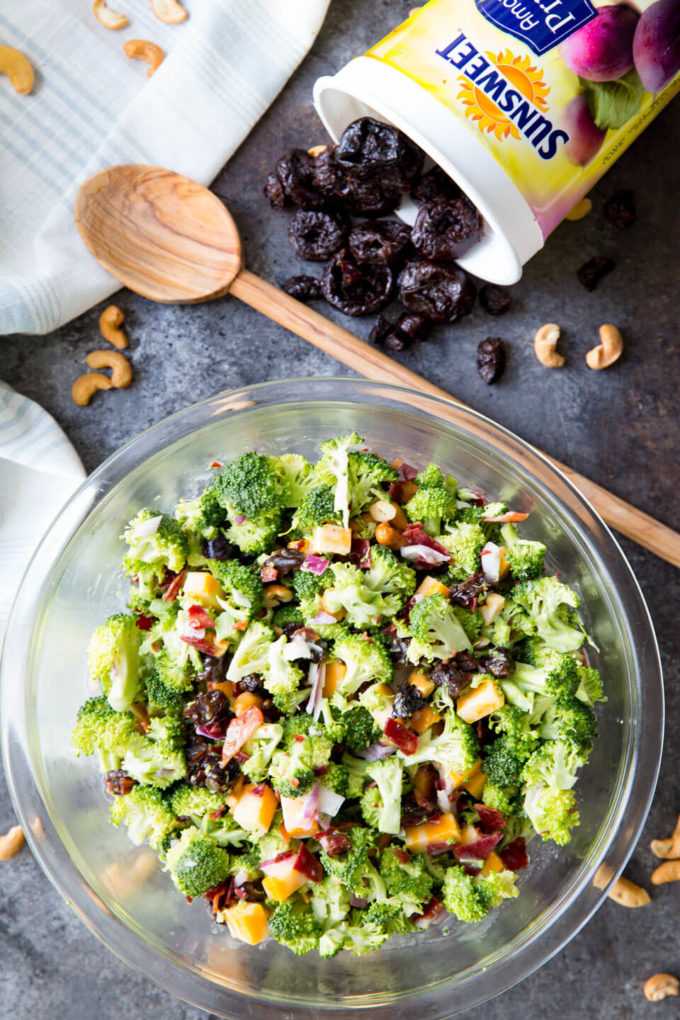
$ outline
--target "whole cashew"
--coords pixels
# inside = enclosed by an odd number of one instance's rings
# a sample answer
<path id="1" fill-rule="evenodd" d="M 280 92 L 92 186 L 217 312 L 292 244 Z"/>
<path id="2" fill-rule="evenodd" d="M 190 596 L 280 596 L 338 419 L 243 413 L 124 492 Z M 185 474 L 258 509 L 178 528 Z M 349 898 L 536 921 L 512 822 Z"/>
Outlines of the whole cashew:
<path id="1" fill-rule="evenodd" d="M 655 869 L 651 876 L 651 880 L 653 884 L 657 885 L 680 880 L 680 860 L 668 860 Z"/>
<path id="2" fill-rule="evenodd" d="M 7 833 L 0 837 L 0 861 L 8 860 L 17 854 L 24 844 L 24 834 L 21 825 L 15 825 Z"/>
<path id="3" fill-rule="evenodd" d="M 587 352 L 585 359 L 589 368 L 596 370 L 607 368 L 617 361 L 623 350 L 623 340 L 620 332 L 614 325 L 606 324 L 600 327 L 599 332 L 601 344 Z"/>
<path id="4" fill-rule="evenodd" d="M 645 996 L 649 1001 L 654 1002 L 659 1001 L 669 996 L 677 996 L 679 992 L 680 983 L 676 977 L 667 973 L 658 973 L 649 978 L 645 983 L 643 987 L 643 991 Z"/>
<path id="5" fill-rule="evenodd" d="M 121 328 L 125 316 L 122 310 L 118 306 L 112 305 L 108 305 L 100 315 L 99 326 L 102 337 L 118 349 L 124 349 L 128 347 L 128 340 L 126 334 Z"/>
<path id="6" fill-rule="evenodd" d="M 679 814 L 672 836 L 667 839 L 656 839 L 651 841 L 650 848 L 657 857 L 664 859 L 673 859 L 680 858 L 680 816 Z"/>
<path id="7" fill-rule="evenodd" d="M 17 94 L 29 94 L 32 90 L 34 83 L 34 70 L 29 60 L 21 51 L 5 45 L 0 45 L 0 73 L 4 73 L 9 79 Z"/>
<path id="8" fill-rule="evenodd" d="M 126 55 L 133 59 L 139 59 L 145 61 L 150 65 L 147 73 L 147 77 L 151 77 L 165 58 L 165 52 L 156 44 L 147 40 L 137 39 L 131 39 L 126 42 L 123 48 Z"/>
<path id="9" fill-rule="evenodd" d="M 72 398 L 75 404 L 79 406 L 87 406 L 97 390 L 108 390 L 114 386 L 110 378 L 102 373 L 91 373 L 82 374 L 74 383 L 71 392 Z"/>
<path id="10" fill-rule="evenodd" d="M 607 895 L 617 903 L 628 908 L 634 908 L 641 907 L 648 904 L 651 900 L 647 891 L 623 876 L 616 881 Z"/>
<path id="11" fill-rule="evenodd" d="M 164 22 L 174 24 L 184 22 L 189 15 L 177 0 L 151 0 L 151 5 L 153 12 L 158 18 Z"/>
<path id="12" fill-rule="evenodd" d="M 560 328 L 557 324 L 549 323 L 542 326 L 536 333 L 534 339 L 534 349 L 537 359 L 545 366 L 551 368 L 558 368 L 563 366 L 565 362 L 564 357 L 556 352 L 556 346 L 560 336 Z"/>
<path id="13" fill-rule="evenodd" d="M 586 217 L 592 211 L 592 202 L 588 197 L 583 197 L 568 211 L 565 217 L 567 221 L 578 221 Z"/>
<path id="14" fill-rule="evenodd" d="M 117 30 L 122 28 L 126 25 L 128 20 L 126 16 L 110 9 L 107 5 L 106 0 L 94 0 L 93 5 L 93 12 L 95 17 L 103 27 L 112 30 Z"/>
<path id="15" fill-rule="evenodd" d="M 316 158 L 322 154 L 327 149 L 327 145 L 320 144 L 310 148 L 307 153 L 312 157 Z"/>
<path id="16" fill-rule="evenodd" d="M 124 355 L 115 351 L 105 350 L 98 350 L 90 353 L 86 359 L 88 366 L 95 369 L 108 368 L 112 369 L 110 380 L 113 388 L 126 388 L 131 384 L 133 377 L 132 365 Z"/>

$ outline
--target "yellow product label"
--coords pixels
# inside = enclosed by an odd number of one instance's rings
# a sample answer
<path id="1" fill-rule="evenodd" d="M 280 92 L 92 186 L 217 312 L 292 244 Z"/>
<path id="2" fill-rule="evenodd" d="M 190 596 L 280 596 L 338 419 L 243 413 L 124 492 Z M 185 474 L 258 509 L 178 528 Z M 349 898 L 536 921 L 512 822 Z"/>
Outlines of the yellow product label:
<path id="1" fill-rule="evenodd" d="M 641 0 L 635 10 L 623 3 L 593 6 L 589 0 L 432 0 L 368 52 L 369 56 L 401 72 L 431 94 L 480 140 L 527 200 L 545 238 L 577 200 L 585 194 L 680 88 L 680 45 L 674 38 L 680 24 L 680 0 Z"/>

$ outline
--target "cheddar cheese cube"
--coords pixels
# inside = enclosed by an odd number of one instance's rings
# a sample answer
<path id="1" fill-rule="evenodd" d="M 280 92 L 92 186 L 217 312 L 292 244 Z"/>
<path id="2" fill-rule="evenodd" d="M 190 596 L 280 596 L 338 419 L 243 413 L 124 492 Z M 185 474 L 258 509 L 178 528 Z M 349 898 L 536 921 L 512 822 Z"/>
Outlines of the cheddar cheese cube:
<path id="1" fill-rule="evenodd" d="M 456 707 L 457 714 L 465 721 L 471 724 L 489 715 L 503 706 L 505 702 L 504 694 L 496 685 L 493 679 L 489 677 L 476 687 L 463 692 L 457 700 Z"/>

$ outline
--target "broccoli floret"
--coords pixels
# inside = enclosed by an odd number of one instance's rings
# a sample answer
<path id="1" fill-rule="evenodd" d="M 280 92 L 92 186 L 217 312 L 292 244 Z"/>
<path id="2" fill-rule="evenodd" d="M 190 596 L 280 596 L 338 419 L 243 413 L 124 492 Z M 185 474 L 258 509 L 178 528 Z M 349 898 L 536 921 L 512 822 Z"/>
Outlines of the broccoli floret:
<path id="1" fill-rule="evenodd" d="M 305 570 L 298 570 L 293 574 L 292 581 L 293 588 L 299 600 L 306 602 L 314 599 L 317 595 L 328 587 L 334 583 L 334 576 L 330 568 L 326 568 L 321 575 Z"/>
<path id="2" fill-rule="evenodd" d="M 385 487 L 391 483 L 398 481 L 399 475 L 396 469 L 376 453 L 368 452 L 350 452 L 348 460 L 349 507 L 352 515 L 358 515 L 364 507 L 376 500 L 385 498 Z"/>
<path id="3" fill-rule="evenodd" d="M 604 697 L 602 680 L 599 671 L 595 668 L 577 664 L 577 672 L 579 683 L 578 687 L 575 693 L 576 698 L 590 708 L 592 708 L 596 702 L 608 700 Z"/>
<path id="4" fill-rule="evenodd" d="M 568 741 L 578 744 L 581 748 L 589 750 L 593 739 L 597 733 L 596 719 L 591 709 L 575 697 L 564 696 L 559 698 L 550 704 L 540 722 L 539 733 L 543 739 Z"/>
<path id="5" fill-rule="evenodd" d="M 88 670 L 93 681 L 97 683 L 108 699 L 111 707 L 119 711 L 125 711 L 141 694 L 139 653 L 143 635 L 136 625 L 134 617 L 120 612 L 110 617 L 94 631 L 88 646 Z"/>
<path id="6" fill-rule="evenodd" d="M 346 918 L 350 910 L 350 894 L 341 883 L 331 877 L 326 877 L 319 883 L 314 883 L 311 888 L 312 898 L 310 903 L 313 914 L 319 924 L 325 929 L 331 928 L 338 924 Z"/>
<path id="7" fill-rule="evenodd" d="M 516 661 L 513 674 L 500 682 L 507 700 L 525 711 L 533 711 L 535 696 L 549 699 L 565 697 L 572 697 L 578 685 L 578 675 L 575 661 L 571 656 L 553 652 L 551 656 L 546 657 L 546 665 L 534 666 Z"/>
<path id="8" fill-rule="evenodd" d="M 376 783 L 380 794 L 380 802 L 376 822 L 372 823 L 374 827 L 385 833 L 398 834 L 401 826 L 402 767 L 398 756 L 371 762 L 367 770 L 367 777 Z"/>
<path id="9" fill-rule="evenodd" d="M 402 849 L 389 846 L 382 853 L 380 861 L 380 874 L 385 882 L 388 895 L 410 905 L 410 913 L 418 913 L 431 898 L 434 884 L 433 877 L 428 873 L 423 855 L 412 856 Z"/>
<path id="10" fill-rule="evenodd" d="M 265 674 L 269 667 L 269 649 L 275 638 L 273 631 L 269 626 L 257 620 L 253 620 L 248 626 L 241 641 L 235 651 L 227 672 L 227 678 L 234 683 L 253 673 Z"/>
<path id="11" fill-rule="evenodd" d="M 500 786 L 487 779 L 483 789 L 482 802 L 489 807 L 500 812 L 503 817 L 507 819 L 515 814 L 517 810 L 517 800 L 518 786 Z"/>
<path id="12" fill-rule="evenodd" d="M 324 773 L 318 777 L 322 785 L 343 797 L 348 797 L 349 772 L 348 768 L 345 764 L 333 762 L 329 762 Z"/>
<path id="13" fill-rule="evenodd" d="M 377 742 L 383 733 L 375 723 L 370 713 L 363 705 L 353 706 L 341 716 L 341 720 L 345 725 L 344 741 L 346 746 L 351 753 L 356 754 L 364 750 L 372 744 Z"/>
<path id="14" fill-rule="evenodd" d="M 344 752 L 342 759 L 342 764 L 348 769 L 348 789 L 347 796 L 350 798 L 360 798 L 367 778 L 366 773 L 369 763 L 368 761 L 356 758 L 347 752 Z"/>
<path id="15" fill-rule="evenodd" d="M 278 905 L 269 919 L 269 930 L 274 939 L 281 944 L 286 946 L 295 954 L 301 956 L 317 948 L 322 929 L 311 908 L 301 902 L 290 899 Z"/>
<path id="16" fill-rule="evenodd" d="M 368 681 L 376 681 L 389 684 L 392 679 L 394 667 L 391 656 L 382 641 L 378 638 L 368 640 L 359 634 L 350 633 L 334 642 L 333 647 L 334 656 L 345 664 L 346 671 L 338 686 L 338 691 L 342 698 L 347 698 L 356 692 L 358 688 Z"/>
<path id="17" fill-rule="evenodd" d="M 278 543 L 278 538 L 282 525 L 282 516 L 280 511 L 274 510 L 254 520 L 247 519 L 239 523 L 231 519 L 229 525 L 225 532 L 227 539 L 239 548 L 242 553 L 255 556 L 272 550 Z"/>
<path id="18" fill-rule="evenodd" d="M 467 635 L 451 604 L 442 594 L 438 593 L 422 598 L 411 610 L 409 624 L 405 631 L 412 639 L 407 653 L 410 661 L 417 664 L 421 658 L 431 661 L 435 659 L 449 659 L 458 652 L 469 649 L 471 645 Z"/>
<path id="19" fill-rule="evenodd" d="M 236 852 L 230 853 L 229 868 L 229 874 L 241 877 L 242 881 L 252 882 L 263 876 L 259 866 L 260 860 L 259 854 L 254 851 L 245 851 L 240 853 Z"/>
<path id="20" fill-rule="evenodd" d="M 305 793 L 317 779 L 315 770 L 324 767 L 328 764 L 333 748 L 333 742 L 323 732 L 320 725 L 312 720 L 311 715 L 290 717 L 284 724 L 283 748 L 275 753 L 271 762 L 269 773 L 272 784 L 284 797 L 298 797 Z"/>
<path id="21" fill-rule="evenodd" d="M 207 487 L 196 499 L 190 501 L 180 500 L 175 509 L 175 516 L 184 529 L 207 539 L 215 538 L 219 532 L 219 528 L 226 524 L 226 513 L 218 498 L 213 485 Z"/>
<path id="22" fill-rule="evenodd" d="M 394 935 L 405 934 L 414 930 L 415 926 L 409 919 L 400 903 L 396 902 L 373 902 L 359 914 L 359 923 L 363 929 L 372 929 L 376 935 L 383 935 L 388 938 Z"/>
<path id="23" fill-rule="evenodd" d="M 264 683 L 267 690 L 274 696 L 297 695 L 303 676 L 303 672 L 295 662 L 285 658 L 285 648 L 289 643 L 286 635 L 282 635 L 268 646 L 268 663 Z"/>
<path id="24" fill-rule="evenodd" d="M 413 595 L 417 583 L 415 571 L 406 563 L 395 555 L 392 550 L 385 546 L 376 545 L 371 548 L 371 567 L 363 573 L 364 584 L 371 590 L 381 594 L 393 594 L 401 596 L 404 601 Z"/>
<path id="25" fill-rule="evenodd" d="M 269 457 L 269 462 L 272 469 L 278 477 L 281 490 L 281 505 L 286 508 L 297 508 L 309 492 L 313 481 L 313 465 L 301 454 L 288 453 L 275 457 Z"/>
<path id="26" fill-rule="evenodd" d="M 282 507 L 285 495 L 284 490 L 269 457 L 250 451 L 230 462 L 214 479 L 213 486 L 218 499 L 222 505 L 228 510 L 230 517 L 242 515 L 254 520 Z"/>
<path id="27" fill-rule="evenodd" d="M 179 653 L 183 658 L 176 658 L 174 654 L 175 649 L 173 640 L 154 656 L 153 662 L 154 670 L 159 682 L 167 689 L 181 694 L 192 691 L 196 673 L 194 661 L 190 653 L 184 654 L 184 648 L 190 648 L 184 643 L 179 641 L 173 633 L 173 638 L 180 644 Z M 146 651 L 146 644 L 141 651 Z M 147 679 L 147 690 L 149 682 Z"/>
<path id="28" fill-rule="evenodd" d="M 165 683 L 157 670 L 145 679 L 147 702 L 170 713 L 181 713 L 185 704 L 185 699 L 181 691 Z"/>
<path id="29" fill-rule="evenodd" d="M 535 750 L 539 740 L 538 733 L 532 728 L 530 716 L 520 708 L 515 705 L 507 703 L 489 717 L 490 730 L 503 735 L 504 744 L 519 760 L 524 761 Z"/>
<path id="30" fill-rule="evenodd" d="M 276 609 L 272 618 L 271 625 L 282 629 L 288 624 L 295 623 L 300 627 L 304 626 L 304 618 L 299 607 L 291 603 L 280 606 Z"/>
<path id="31" fill-rule="evenodd" d="M 72 740 L 78 754 L 90 755 L 99 752 L 102 767 L 107 770 L 120 768 L 120 763 L 128 750 L 141 736 L 137 722 L 131 712 L 116 712 L 103 695 L 89 698 L 79 709 L 77 720 L 72 736 Z"/>
<path id="32" fill-rule="evenodd" d="M 304 534 L 310 532 L 316 527 L 329 523 L 337 523 L 340 519 L 340 513 L 335 508 L 335 491 L 333 487 L 321 484 L 314 487 L 306 494 L 297 508 L 292 520 L 292 528 Z"/>
<path id="33" fill-rule="evenodd" d="M 361 795 L 359 804 L 361 815 L 368 826 L 372 828 L 378 828 L 378 822 L 383 805 L 382 798 L 377 785 L 369 785 L 363 791 Z"/>
<path id="34" fill-rule="evenodd" d="M 538 637 L 534 635 L 523 641 L 517 658 L 525 663 L 545 670 L 548 682 L 547 687 L 547 692 L 554 695 L 575 693 L 579 683 L 578 661 L 570 654 L 565 654 L 555 650 L 547 645 Z"/>
<path id="35" fill-rule="evenodd" d="M 468 773 L 477 762 L 479 750 L 479 744 L 475 728 L 459 717 L 448 691 L 439 687 L 432 699 L 432 707 L 442 715 L 444 724 L 442 732 L 434 737 L 431 729 L 420 735 L 418 747 L 412 755 L 404 756 L 405 765 L 409 766 L 433 761 L 443 766 L 447 771 L 457 773 Z"/>
<path id="36" fill-rule="evenodd" d="M 416 475 L 415 482 L 419 487 L 432 488 L 444 488 L 445 482 L 444 476 L 439 466 L 432 462 L 428 462 L 425 468 Z"/>
<path id="37" fill-rule="evenodd" d="M 446 870 L 442 890 L 442 901 L 446 909 L 460 920 L 466 922 L 478 922 L 486 916 L 491 905 L 491 897 L 486 886 L 476 883 L 472 876 L 467 874 L 462 866 L 454 865 Z"/>
<path id="38" fill-rule="evenodd" d="M 540 784 L 551 786 L 561 790 L 570 789 L 576 784 L 576 771 L 587 762 L 587 753 L 582 747 L 563 740 L 547 740 L 534 752 L 524 765 L 521 775 L 522 782 L 529 786 Z"/>
<path id="39" fill-rule="evenodd" d="M 546 547 L 542 542 L 523 539 L 518 535 L 516 526 L 510 522 L 501 526 L 500 531 L 502 542 L 507 551 L 506 555 L 512 576 L 515 580 L 524 581 L 539 577 L 542 572 L 544 559 L 546 552 Z"/>
<path id="40" fill-rule="evenodd" d="M 250 620 L 262 608 L 264 601 L 264 588 L 260 578 L 251 567 L 242 564 L 236 560 L 219 561 L 214 559 L 208 561 L 208 568 L 210 572 L 220 583 L 225 593 L 225 601 L 248 611 L 247 619 Z"/>
<path id="41" fill-rule="evenodd" d="M 334 512 L 341 517 L 344 527 L 348 527 L 350 513 L 349 464 L 350 448 L 364 442 L 355 431 L 351 435 L 334 437 L 325 441 L 321 444 L 322 457 L 315 467 L 314 478 L 321 483 L 332 487 L 334 494 Z"/>
<path id="42" fill-rule="evenodd" d="M 268 765 L 283 735 L 283 727 L 278 723 L 264 723 L 259 727 L 243 747 L 243 751 L 249 755 L 248 760 L 242 763 L 241 770 L 255 783 L 263 782 L 268 777 Z"/>
<path id="43" fill-rule="evenodd" d="M 160 790 L 151 786 L 135 785 L 129 793 L 123 796 L 116 796 L 110 810 L 111 821 L 116 826 L 126 824 L 129 838 L 136 846 L 148 840 L 150 846 L 158 850 L 168 835 L 177 829 L 179 824 L 173 810 Z"/>
<path id="44" fill-rule="evenodd" d="M 491 782 L 500 786 L 511 786 L 518 783 L 522 769 L 523 761 L 514 751 L 512 747 L 502 735 L 489 746 L 483 759 L 483 770 Z"/>
<path id="45" fill-rule="evenodd" d="M 140 735 L 133 739 L 123 758 L 122 767 L 130 776 L 139 782 L 165 788 L 186 774 L 186 763 L 184 753 L 184 732 L 182 719 L 172 716 L 151 719 L 146 736 Z"/>
<path id="46" fill-rule="evenodd" d="M 181 781 L 172 791 L 170 795 L 170 803 L 172 810 L 177 817 L 190 818 L 194 825 L 199 826 L 202 818 L 206 815 L 213 814 L 225 806 L 224 795 L 217 792 L 213 792 L 204 787 L 197 787 Z"/>
<path id="47" fill-rule="evenodd" d="M 567 845 L 571 839 L 571 829 L 577 826 L 580 822 L 573 789 L 562 790 L 539 784 L 527 787 L 524 797 L 524 810 L 535 830 L 544 841 L 551 840 L 560 846 Z"/>
<path id="48" fill-rule="evenodd" d="M 454 614 L 458 619 L 462 626 L 471 644 L 478 640 L 481 635 L 482 629 L 484 625 L 483 617 L 479 611 L 456 605 L 452 606 Z"/>
<path id="49" fill-rule="evenodd" d="M 226 851 L 217 845 L 193 825 L 183 831 L 179 839 L 172 842 L 166 856 L 166 866 L 170 871 L 173 882 L 180 892 L 192 898 L 200 896 L 213 887 L 224 881 L 229 876 L 229 857 Z"/>
<path id="50" fill-rule="evenodd" d="M 443 486 L 425 486 L 421 485 L 411 499 L 406 503 L 404 508 L 411 521 L 421 521 L 424 529 L 429 535 L 440 536 L 443 521 L 451 519 L 455 515 L 457 507 L 457 500 L 455 495 L 448 492 Z"/>
<path id="51" fill-rule="evenodd" d="M 526 581 L 515 588 L 513 592 L 513 600 L 524 609 L 534 625 L 538 636 L 552 648 L 559 652 L 565 653 L 577 650 L 584 641 L 584 632 L 577 615 L 571 611 L 576 610 L 580 604 L 580 597 L 556 577 L 542 577 L 535 580 Z"/>
<path id="52" fill-rule="evenodd" d="M 393 594 L 383 595 L 369 588 L 365 581 L 363 571 L 358 567 L 349 563 L 334 563 L 331 568 L 334 580 L 331 589 L 326 595 L 326 603 L 330 612 L 335 613 L 342 609 L 346 611 L 348 623 L 357 628 L 378 626 L 383 618 L 387 619 L 394 616 L 401 608 L 403 600 L 400 596 Z"/>
<path id="53" fill-rule="evenodd" d="M 329 857 L 323 846 L 320 852 L 320 857 L 326 874 L 342 883 L 348 890 L 361 898 L 382 900 L 386 899 L 386 888 L 383 880 L 369 858 L 369 851 L 374 848 L 380 835 L 374 829 L 354 826 L 346 834 L 351 845 L 349 849 L 339 856 Z"/>
<path id="54" fill-rule="evenodd" d="M 469 576 L 479 572 L 481 568 L 480 552 L 488 539 L 480 523 L 460 521 L 453 524 L 447 524 L 438 540 L 452 556 L 453 562 L 449 567 L 448 573 L 453 581 L 463 581 Z"/>
<path id="55" fill-rule="evenodd" d="M 129 523 L 125 529 L 122 537 L 130 548 L 122 563 L 124 573 L 128 576 L 137 576 L 141 584 L 152 586 L 162 579 L 166 569 L 178 574 L 184 568 L 188 551 L 187 537 L 178 521 L 166 514 L 159 514 L 145 507 Z M 155 522 L 154 530 L 150 531 L 150 522 Z"/>

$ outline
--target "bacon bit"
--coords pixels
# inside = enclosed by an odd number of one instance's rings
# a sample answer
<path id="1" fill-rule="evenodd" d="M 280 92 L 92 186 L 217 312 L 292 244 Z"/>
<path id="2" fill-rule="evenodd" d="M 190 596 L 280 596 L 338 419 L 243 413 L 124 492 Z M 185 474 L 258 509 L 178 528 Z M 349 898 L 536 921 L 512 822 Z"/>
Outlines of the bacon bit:
<path id="1" fill-rule="evenodd" d="M 423 909 L 423 913 L 412 915 L 411 919 L 413 923 L 417 924 L 419 921 L 432 920 L 439 915 L 444 908 L 442 904 L 434 895 L 428 902 Z"/>
<path id="2" fill-rule="evenodd" d="M 251 706 L 242 715 L 231 720 L 227 729 L 225 740 L 223 747 L 221 763 L 223 767 L 235 756 L 264 720 L 263 712 L 256 706 Z"/>
<path id="3" fill-rule="evenodd" d="M 418 473 L 418 470 L 410 465 L 398 459 L 394 459 L 392 466 L 398 471 L 400 481 L 414 481 Z"/>
<path id="4" fill-rule="evenodd" d="M 151 628 L 155 621 L 154 617 L 143 615 L 139 615 L 135 621 L 136 625 L 139 629 L 143 631 L 147 631 Z"/>
<path id="5" fill-rule="evenodd" d="M 209 818 L 214 821 L 218 820 L 226 811 L 226 805 L 222 805 L 221 807 L 217 809 L 213 812 L 209 814 Z"/>
<path id="6" fill-rule="evenodd" d="M 201 652 L 212 657 L 219 657 L 226 652 L 226 644 L 223 648 L 219 648 L 214 639 L 214 635 L 206 635 L 203 637 L 198 637 L 188 634 L 181 634 L 180 639 Z"/>
<path id="7" fill-rule="evenodd" d="M 300 734 L 295 734 L 294 736 L 294 740 L 301 743 L 304 742 L 304 736 Z"/>
<path id="8" fill-rule="evenodd" d="M 519 512 L 509 511 L 504 514 L 492 517 L 482 517 L 482 520 L 489 523 L 520 523 L 524 521 L 528 518 L 529 514 Z"/>
<path id="9" fill-rule="evenodd" d="M 196 604 L 192 604 L 188 610 L 188 620 L 189 624 L 192 628 L 197 630 L 215 628 L 215 622 L 208 612 L 200 606 Z"/>
<path id="10" fill-rule="evenodd" d="M 209 467 L 212 469 L 221 469 L 223 466 L 222 462 L 221 462 L 217 460 L 214 460 L 210 463 Z"/>
<path id="11" fill-rule="evenodd" d="M 316 838 L 321 844 L 325 852 L 329 858 L 335 858 L 340 856 L 351 849 L 351 843 L 347 836 L 342 832 L 329 829 L 318 834 Z"/>
<path id="12" fill-rule="evenodd" d="M 261 570 L 261 579 L 263 583 L 267 583 L 275 581 L 278 579 L 279 573 L 276 567 L 272 566 L 264 566 Z"/>
<path id="13" fill-rule="evenodd" d="M 238 764 L 242 764 L 249 760 L 250 755 L 242 751 L 236 753 L 234 757 Z"/>
<path id="14" fill-rule="evenodd" d="M 296 788 L 298 787 L 300 782 L 298 778 L 294 777 L 293 777 L 289 780 L 291 787 Z"/>
<path id="15" fill-rule="evenodd" d="M 406 851 L 402 849 L 397 847 L 393 851 L 395 857 L 403 864 L 408 864 L 411 859 L 411 855 Z"/>
<path id="16" fill-rule="evenodd" d="M 243 631 L 247 629 L 247 621 L 238 621 L 232 626 L 232 630 Z"/>
<path id="17" fill-rule="evenodd" d="M 518 837 L 502 849 L 499 854 L 505 868 L 511 871 L 518 871 L 528 866 L 529 860 L 526 851 L 526 840 L 522 837 Z"/>
<path id="18" fill-rule="evenodd" d="M 495 847 L 502 838 L 502 832 L 496 832 L 496 833 L 485 835 L 476 840 L 465 845 L 455 844 L 453 848 L 455 856 L 460 860 L 471 858 L 486 860 Z"/>
<path id="19" fill-rule="evenodd" d="M 184 583 L 186 576 L 186 571 L 184 570 L 173 577 L 163 597 L 163 601 L 168 602 L 174 600 Z"/>
<path id="20" fill-rule="evenodd" d="M 475 803 L 474 808 L 479 816 L 481 828 L 485 834 L 489 835 L 497 832 L 505 826 L 506 821 L 500 812 L 481 803 Z"/>
<path id="21" fill-rule="evenodd" d="M 372 565 L 371 548 L 371 542 L 367 539 L 360 539 L 353 535 L 352 539 L 351 550 L 346 560 L 362 569 L 370 569 Z"/>
<path id="22" fill-rule="evenodd" d="M 389 718 L 384 727 L 384 735 L 401 750 L 406 755 L 410 755 L 416 752 L 419 741 L 418 735 L 408 729 L 398 719 Z"/>
<path id="23" fill-rule="evenodd" d="M 255 796 L 262 797 L 268 788 L 267 784 L 263 782 L 253 787 L 250 793 Z"/>

